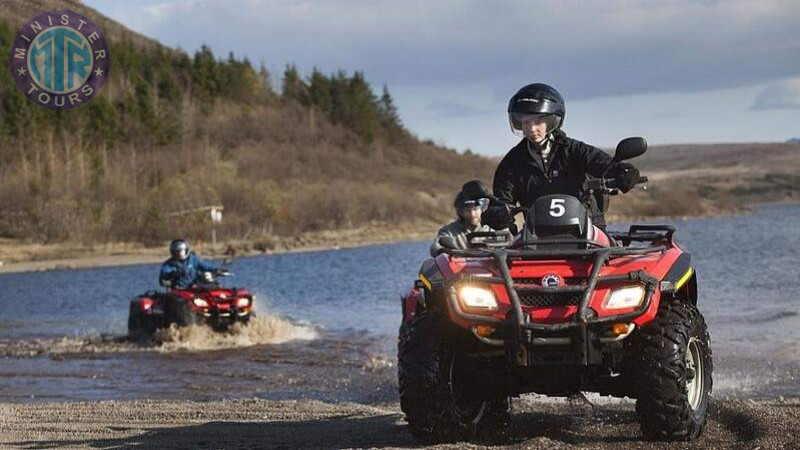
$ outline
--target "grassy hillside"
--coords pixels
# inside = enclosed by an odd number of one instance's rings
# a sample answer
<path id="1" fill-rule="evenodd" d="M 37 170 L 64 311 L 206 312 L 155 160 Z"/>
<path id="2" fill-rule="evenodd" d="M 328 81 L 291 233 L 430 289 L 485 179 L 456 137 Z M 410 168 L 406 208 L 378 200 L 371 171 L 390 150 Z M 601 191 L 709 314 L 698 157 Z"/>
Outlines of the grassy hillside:
<path id="1" fill-rule="evenodd" d="M 301 235 L 300 245 L 308 243 L 308 236 L 349 236 L 354 243 L 360 236 L 343 230 L 368 229 L 374 234 L 400 237 L 415 229 L 430 230 L 451 217 L 450 199 L 464 181 L 478 177 L 490 182 L 496 161 L 470 154 L 463 154 L 417 139 L 403 124 L 387 86 L 377 93 L 360 72 L 299 74 L 293 66 L 276 75 L 231 54 L 221 58 L 206 47 L 191 55 L 136 34 L 74 0 L 5 0 L 0 3 L 0 54 L 8 54 L 11 40 L 21 25 L 39 12 L 55 9 L 73 9 L 97 21 L 111 44 L 112 73 L 100 95 L 81 108 L 56 113 L 34 105 L 19 93 L 7 69 L 0 72 L 0 241 L 69 245 L 129 243 L 159 244 L 178 235 L 201 241 L 209 238 L 210 219 L 207 213 L 173 214 L 209 205 L 224 206 L 224 222 L 217 229 L 221 239 L 255 243 L 262 249 Z M 612 201 L 611 220 L 647 216 L 712 214 L 737 210 L 748 202 L 796 200 L 800 178 L 800 143 L 653 147 L 637 164 L 651 180 L 648 192 L 638 191 Z"/>
<path id="2" fill-rule="evenodd" d="M 647 192 L 635 191 L 624 198 L 614 199 L 611 213 L 618 218 L 657 216 L 693 216 L 741 211 L 753 203 L 800 201 L 800 142 L 785 143 L 764 144 L 754 143 L 732 144 L 653 146 L 645 155 L 634 162 L 650 180 Z"/>
<path id="3" fill-rule="evenodd" d="M 72 9 L 94 19 L 106 33 L 111 46 L 112 73 L 101 94 L 85 106 L 67 111 L 49 111 L 32 104 L 19 93 L 8 71 L 0 71 L 0 214 L 0 237 L 45 242 L 130 242 L 159 243 L 178 235 L 200 239 L 207 238 L 210 222 L 207 213 L 176 215 L 172 213 L 210 205 L 224 205 L 224 219 L 218 233 L 225 239 L 268 240 L 270 236 L 350 228 L 380 223 L 440 222 L 449 219 L 451 198 L 465 180 L 492 176 L 488 158 L 463 154 L 419 140 L 403 127 L 387 87 L 377 96 L 361 73 L 310 74 L 304 77 L 291 66 L 281 76 L 282 92 L 274 92 L 269 72 L 231 54 L 221 60 L 206 47 L 191 56 L 133 33 L 74 1 L 0 2 L 0 53 L 8 55 L 10 42 L 20 26 L 36 13 L 50 9 Z"/>

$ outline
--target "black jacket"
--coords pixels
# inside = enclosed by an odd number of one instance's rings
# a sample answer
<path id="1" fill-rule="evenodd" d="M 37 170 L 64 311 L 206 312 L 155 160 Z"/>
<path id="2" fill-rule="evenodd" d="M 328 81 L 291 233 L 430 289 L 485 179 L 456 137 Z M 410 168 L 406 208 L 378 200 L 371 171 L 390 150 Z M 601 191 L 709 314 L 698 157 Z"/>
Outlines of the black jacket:
<path id="1" fill-rule="evenodd" d="M 493 193 L 499 200 L 512 205 L 517 203 L 529 208 L 539 197 L 552 194 L 566 194 L 582 199 L 584 183 L 588 174 L 599 178 L 613 163 L 613 158 L 600 149 L 568 137 L 560 130 L 556 132 L 546 168 L 540 153 L 528 147 L 526 138 L 507 153 L 496 169 L 493 184 Z M 592 197 L 589 205 L 590 215 L 594 223 L 600 226 L 606 225 L 596 199 Z"/>

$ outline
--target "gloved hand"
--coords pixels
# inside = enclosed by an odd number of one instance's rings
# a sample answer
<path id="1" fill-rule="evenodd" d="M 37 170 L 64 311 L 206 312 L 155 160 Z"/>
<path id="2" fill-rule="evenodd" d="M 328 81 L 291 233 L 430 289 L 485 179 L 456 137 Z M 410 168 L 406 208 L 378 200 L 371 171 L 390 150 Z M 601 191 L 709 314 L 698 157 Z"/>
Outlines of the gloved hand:
<path id="1" fill-rule="evenodd" d="M 505 229 L 514 223 L 513 218 L 511 215 L 509 207 L 504 204 L 490 206 L 483 214 L 481 218 L 482 223 L 487 225 L 495 230 L 500 230 Z"/>
<path id="2" fill-rule="evenodd" d="M 609 170 L 608 175 L 609 177 L 614 179 L 616 187 L 624 193 L 626 193 L 633 189 L 640 179 L 640 172 L 632 165 L 627 163 L 621 162 L 615 165 Z"/>
<path id="3" fill-rule="evenodd" d="M 159 276 L 160 281 L 163 280 L 174 284 L 186 275 L 186 271 L 181 268 L 172 271 L 164 275 L 164 274 Z"/>

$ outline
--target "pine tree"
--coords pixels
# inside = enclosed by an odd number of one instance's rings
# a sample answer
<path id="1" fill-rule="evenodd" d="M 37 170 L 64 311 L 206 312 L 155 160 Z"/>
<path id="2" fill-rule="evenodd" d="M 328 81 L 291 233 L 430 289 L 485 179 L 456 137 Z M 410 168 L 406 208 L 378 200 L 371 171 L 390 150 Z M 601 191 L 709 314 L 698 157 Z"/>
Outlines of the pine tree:
<path id="1" fill-rule="evenodd" d="M 346 119 L 345 125 L 352 129 L 357 133 L 363 136 L 369 141 L 373 140 L 378 123 L 378 118 L 377 101 L 368 82 L 366 80 L 362 72 L 355 72 L 349 82 L 350 104 L 351 102 L 350 113 Z"/>
<path id="2" fill-rule="evenodd" d="M 388 140 L 391 142 L 395 141 L 405 135 L 405 131 L 392 97 L 389 92 L 388 86 L 384 83 L 382 94 L 378 104 L 378 108 L 381 126 Z"/>
<path id="3" fill-rule="evenodd" d="M 286 68 L 283 78 L 282 96 L 286 100 L 293 100 L 305 105 L 308 105 L 308 87 L 300 76 L 295 65 L 290 63 Z"/>
<path id="4" fill-rule="evenodd" d="M 315 66 L 309 79 L 309 90 L 310 102 L 326 114 L 330 116 L 332 113 L 333 107 L 333 103 L 330 80 L 318 69 Z"/>
<path id="5" fill-rule="evenodd" d="M 258 75 L 261 84 L 262 94 L 265 98 L 269 99 L 275 94 L 273 90 L 272 81 L 272 77 L 270 73 L 262 61 L 260 65 Z"/>
<path id="6" fill-rule="evenodd" d="M 217 69 L 217 65 L 212 52 L 208 46 L 203 45 L 199 51 L 195 54 L 192 67 L 192 86 L 195 97 L 199 99 L 202 108 L 205 113 L 209 112 L 215 96 L 217 95 L 219 87 L 217 84 L 218 78 Z"/>
<path id="7" fill-rule="evenodd" d="M 331 96 L 331 106 L 329 115 L 332 122 L 338 124 L 347 123 L 347 119 L 351 114 L 351 105 L 349 91 L 348 78 L 346 74 L 343 70 L 339 70 L 336 74 L 332 74 L 329 79 Z"/>

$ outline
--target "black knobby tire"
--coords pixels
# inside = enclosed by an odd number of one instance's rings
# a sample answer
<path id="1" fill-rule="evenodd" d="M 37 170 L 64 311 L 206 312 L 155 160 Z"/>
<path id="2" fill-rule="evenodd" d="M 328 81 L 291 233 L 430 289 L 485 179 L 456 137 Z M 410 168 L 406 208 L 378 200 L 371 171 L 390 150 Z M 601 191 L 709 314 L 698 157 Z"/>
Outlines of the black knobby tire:
<path id="1" fill-rule="evenodd" d="M 657 317 L 638 331 L 635 340 L 634 368 L 637 380 L 637 394 L 636 411 L 639 417 L 642 433 L 647 439 L 676 441 L 694 439 L 700 435 L 706 423 L 709 407 L 709 397 L 712 387 L 712 373 L 713 365 L 709 343 L 710 339 L 704 318 L 695 305 L 681 300 L 663 300 L 659 308 Z"/>
<path id="2" fill-rule="evenodd" d="M 140 337 L 146 333 L 145 326 L 145 319 L 140 307 L 138 298 L 130 301 L 130 304 L 128 322 L 128 337 L 135 339 Z"/>
<path id="3" fill-rule="evenodd" d="M 175 323 L 178 327 L 183 327 L 197 324 L 199 321 L 197 315 L 187 303 L 182 299 L 175 297 L 170 297 L 168 300 L 168 324 Z"/>
<path id="4" fill-rule="evenodd" d="M 250 320 L 255 316 L 255 312 L 251 312 L 247 315 L 239 318 L 238 322 L 245 326 L 249 324 Z"/>
<path id="5" fill-rule="evenodd" d="M 401 326 L 398 344 L 398 372 L 401 409 L 405 414 L 411 433 L 419 440 L 425 443 L 449 442 L 474 438 L 480 433 L 481 438 L 496 439 L 504 437 L 510 423 L 511 413 L 510 397 L 479 398 L 477 391 L 468 396 L 458 392 L 455 370 L 458 355 L 446 338 L 443 322 L 434 315 L 427 315 L 415 319 L 410 323 L 405 323 Z"/>

